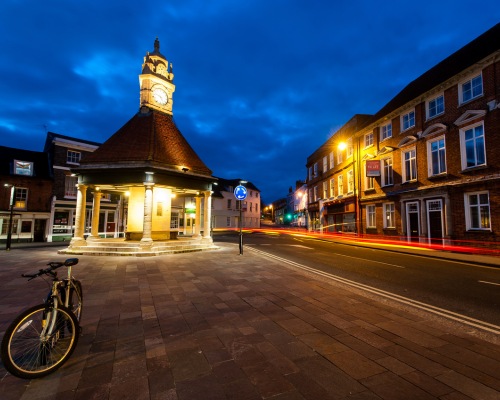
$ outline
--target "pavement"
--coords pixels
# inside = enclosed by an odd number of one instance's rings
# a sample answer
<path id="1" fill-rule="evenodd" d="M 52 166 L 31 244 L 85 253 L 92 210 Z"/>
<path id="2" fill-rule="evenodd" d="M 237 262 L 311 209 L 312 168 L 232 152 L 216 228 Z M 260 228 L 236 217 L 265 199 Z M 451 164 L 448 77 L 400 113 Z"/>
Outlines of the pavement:
<path id="1" fill-rule="evenodd" d="M 498 336 L 485 337 L 472 329 L 414 309 L 384 300 L 325 278 L 307 273 L 253 251 L 248 245 L 243 255 L 239 255 L 238 243 L 217 243 L 219 250 L 158 256 L 148 258 L 80 256 L 73 274 L 82 281 L 84 290 L 83 334 L 73 355 L 60 369 L 47 377 L 30 381 L 11 376 L 0 366 L 0 400 L 86 399 L 149 399 L 190 400 L 231 399 L 242 400 L 265 399 L 282 400 L 317 399 L 360 400 L 385 399 L 500 400 L 500 348 Z M 19 311 L 42 301 L 48 286 L 40 278 L 27 282 L 19 274 L 36 271 L 49 261 L 65 259 L 56 252 L 61 247 L 53 246 L 14 246 L 10 252 L 0 252 L 0 337 Z M 496 264 L 495 258 L 490 256 L 485 265 Z M 435 256 L 446 257 L 448 252 L 432 252 Z"/>

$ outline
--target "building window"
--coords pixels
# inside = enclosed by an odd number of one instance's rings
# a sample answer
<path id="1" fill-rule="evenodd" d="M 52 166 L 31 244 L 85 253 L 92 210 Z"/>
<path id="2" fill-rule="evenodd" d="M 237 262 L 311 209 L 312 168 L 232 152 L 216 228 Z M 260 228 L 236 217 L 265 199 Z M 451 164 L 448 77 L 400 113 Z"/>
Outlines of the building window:
<path id="1" fill-rule="evenodd" d="M 475 193 L 465 193 L 466 221 L 467 229 L 482 230 L 490 230 L 491 226 L 490 213 L 489 196 L 488 192 L 479 192 Z"/>
<path id="2" fill-rule="evenodd" d="M 328 197 L 328 183 L 329 182 L 325 181 L 322 183 L 323 187 L 323 199 L 327 199 Z"/>
<path id="3" fill-rule="evenodd" d="M 415 125 L 415 110 L 413 110 L 401 116 L 401 127 L 402 127 L 401 131 L 406 131 L 406 130 L 414 127 Z"/>
<path id="4" fill-rule="evenodd" d="M 462 169 L 472 168 L 479 166 L 486 165 L 485 151 L 484 128 L 482 122 L 476 125 L 460 130 L 461 153 L 462 157 Z"/>
<path id="5" fill-rule="evenodd" d="M 33 176 L 33 162 L 29 162 L 17 160 L 14 160 L 14 174 L 16 175 Z"/>
<path id="6" fill-rule="evenodd" d="M 375 205 L 367 205 L 366 208 L 366 221 L 367 227 L 372 227 L 370 228 L 376 227 L 375 210 Z"/>
<path id="7" fill-rule="evenodd" d="M 392 123 L 390 122 L 387 124 L 382 126 L 381 129 L 381 141 L 385 140 L 392 137 Z"/>
<path id="8" fill-rule="evenodd" d="M 461 104 L 469 101 L 482 95 L 483 93 L 482 75 L 480 74 L 464 82 L 459 85 L 460 99 Z"/>
<path id="9" fill-rule="evenodd" d="M 445 96 L 441 95 L 437 97 L 428 101 L 427 106 L 427 119 L 429 119 L 434 118 L 434 117 L 444 113 L 444 97 Z"/>
<path id="10" fill-rule="evenodd" d="M 365 190 L 373 190 L 374 188 L 374 186 L 375 178 L 371 176 L 368 176 L 367 169 L 367 165 L 365 162 Z"/>
<path id="11" fill-rule="evenodd" d="M 15 188 L 14 199 L 14 208 L 17 209 L 27 209 L 27 203 L 28 189 L 24 188 Z"/>
<path id="12" fill-rule="evenodd" d="M 231 217 L 226 217 L 226 225 L 227 227 L 231 227 Z"/>
<path id="13" fill-rule="evenodd" d="M 335 181 L 332 177 L 332 179 L 330 179 L 330 197 L 333 198 L 334 196 L 334 189 Z"/>
<path id="14" fill-rule="evenodd" d="M 337 164 L 341 164 L 343 161 L 343 157 L 342 150 L 338 149 L 337 150 Z"/>
<path id="15" fill-rule="evenodd" d="M 313 189 L 314 193 L 313 198 L 315 202 L 318 201 L 318 187 L 316 186 L 315 185 Z"/>
<path id="16" fill-rule="evenodd" d="M 353 171 L 352 169 L 347 172 L 347 182 L 348 188 L 347 186 L 348 193 L 354 193 L 354 178 Z"/>
<path id="17" fill-rule="evenodd" d="M 388 186 L 393 185 L 393 167 L 392 158 L 388 158 L 381 160 L 382 164 L 382 186 Z"/>
<path id="18" fill-rule="evenodd" d="M 414 149 L 403 152 L 403 174 L 404 182 L 413 181 L 417 179 L 417 175 L 416 154 L 416 150 Z"/>
<path id="19" fill-rule="evenodd" d="M 446 163 L 446 152 L 445 141 L 444 137 L 436 138 L 435 140 L 429 141 L 427 145 L 428 147 L 429 173 L 430 176 L 438 175 L 447 172 Z"/>
<path id="20" fill-rule="evenodd" d="M 77 177 L 68 175 L 66 176 L 65 177 L 65 198 L 72 198 L 72 199 L 77 197 L 77 186 L 76 188 L 77 182 Z"/>
<path id="21" fill-rule="evenodd" d="M 327 156 L 324 156 L 323 159 L 323 173 L 325 173 L 328 169 L 328 160 Z"/>
<path id="22" fill-rule="evenodd" d="M 80 161 L 81 157 L 81 153 L 76 151 L 68 150 L 67 153 L 67 163 L 74 164 L 78 164 Z"/>
<path id="23" fill-rule="evenodd" d="M 313 200 L 313 190 L 311 189 L 308 190 L 308 194 L 307 198 L 308 204 L 312 202 Z"/>
<path id="24" fill-rule="evenodd" d="M 309 167 L 308 170 L 308 174 L 309 180 L 312 180 L 313 176 L 313 174 L 312 167 Z"/>
<path id="25" fill-rule="evenodd" d="M 337 179 L 338 189 L 338 196 L 342 196 L 344 194 L 343 181 L 343 176 L 341 175 L 339 175 Z"/>
<path id="26" fill-rule="evenodd" d="M 395 228 L 395 207 L 394 203 L 385 203 L 384 205 L 383 203 L 384 217 L 384 228 Z"/>
<path id="27" fill-rule="evenodd" d="M 318 176 L 318 163 L 314 163 L 313 170 L 313 176 L 316 177 Z"/>
<path id="28" fill-rule="evenodd" d="M 253 212 L 253 203 L 252 202 L 248 203 L 250 204 L 250 212 Z"/>
<path id="29" fill-rule="evenodd" d="M 232 199 L 228 199 L 227 202 L 227 209 L 230 209 L 228 210 L 232 209 Z"/>
<path id="30" fill-rule="evenodd" d="M 367 148 L 373 145 L 373 138 L 374 136 L 372 131 L 364 136 L 364 147 Z"/>
<path id="31" fill-rule="evenodd" d="M 331 170 L 334 166 L 334 153 L 332 150 L 329 154 L 329 158 L 330 168 Z"/>
<path id="32" fill-rule="evenodd" d="M 349 138 L 347 141 L 347 145 L 346 149 L 347 155 L 346 153 L 347 158 L 352 157 L 354 152 L 353 146 L 353 142 L 352 138 Z"/>

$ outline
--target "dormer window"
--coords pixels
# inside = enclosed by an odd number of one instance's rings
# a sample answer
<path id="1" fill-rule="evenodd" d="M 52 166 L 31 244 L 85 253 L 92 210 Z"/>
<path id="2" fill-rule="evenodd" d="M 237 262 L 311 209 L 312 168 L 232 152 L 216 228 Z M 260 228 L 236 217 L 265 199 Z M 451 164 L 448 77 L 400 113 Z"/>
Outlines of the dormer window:
<path id="1" fill-rule="evenodd" d="M 29 162 L 17 160 L 14 160 L 14 174 L 16 175 L 33 176 L 33 162 Z"/>
<path id="2" fill-rule="evenodd" d="M 81 153 L 76 151 L 68 150 L 67 153 L 67 163 L 74 164 L 79 164 L 81 157 Z"/>

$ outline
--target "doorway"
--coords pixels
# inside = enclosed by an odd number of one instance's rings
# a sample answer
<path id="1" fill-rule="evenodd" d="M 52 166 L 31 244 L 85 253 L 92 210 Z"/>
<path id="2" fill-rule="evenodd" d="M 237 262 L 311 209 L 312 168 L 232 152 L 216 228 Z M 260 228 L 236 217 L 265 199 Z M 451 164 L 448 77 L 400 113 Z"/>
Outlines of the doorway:
<path id="1" fill-rule="evenodd" d="M 419 202 L 415 201 L 416 202 L 410 202 L 406 203 L 406 211 L 407 229 L 406 233 L 409 241 L 419 241 L 420 233 L 420 229 Z"/>
<path id="2" fill-rule="evenodd" d="M 33 235 L 34 242 L 44 242 L 45 240 L 46 220 L 47 219 L 35 219 L 34 232 L 34 237 Z"/>
<path id="3" fill-rule="evenodd" d="M 427 215 L 428 223 L 429 239 L 443 239 L 443 222 L 442 203 L 442 199 L 436 199 L 434 200 L 427 200 Z"/>

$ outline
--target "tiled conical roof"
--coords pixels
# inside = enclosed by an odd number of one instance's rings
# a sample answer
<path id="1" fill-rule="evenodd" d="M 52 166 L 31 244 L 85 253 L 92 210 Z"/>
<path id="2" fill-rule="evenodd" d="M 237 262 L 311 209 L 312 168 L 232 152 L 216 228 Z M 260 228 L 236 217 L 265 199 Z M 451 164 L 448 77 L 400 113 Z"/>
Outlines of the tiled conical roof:
<path id="1" fill-rule="evenodd" d="M 191 173 L 211 176 L 212 172 L 203 162 L 192 148 L 174 123 L 172 115 L 142 107 L 140 111 L 96 150 L 82 158 L 80 165 L 84 168 L 90 167 L 94 168 L 98 166 L 104 168 L 106 164 L 116 167 L 120 166 L 127 167 L 140 167 L 147 166 L 177 170 L 181 166 L 187 167 Z"/>

